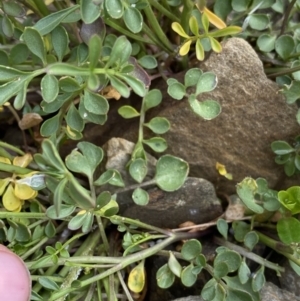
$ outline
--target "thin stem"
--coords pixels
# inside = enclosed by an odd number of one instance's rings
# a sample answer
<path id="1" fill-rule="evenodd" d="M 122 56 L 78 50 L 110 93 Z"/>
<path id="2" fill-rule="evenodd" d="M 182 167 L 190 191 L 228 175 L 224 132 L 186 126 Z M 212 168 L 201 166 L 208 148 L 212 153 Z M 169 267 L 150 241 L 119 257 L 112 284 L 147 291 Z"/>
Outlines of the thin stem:
<path id="1" fill-rule="evenodd" d="M 154 7 L 163 14 L 171 20 L 175 22 L 176 22 L 180 23 L 180 19 L 173 14 L 167 9 L 158 2 L 159 1 L 153 0 L 148 0 L 149 4 L 153 7 Z"/>
<path id="2" fill-rule="evenodd" d="M 281 30 L 279 36 L 283 35 L 285 31 L 286 25 L 287 27 L 288 20 L 290 16 L 290 14 L 297 0 L 292 0 L 292 1 L 288 6 L 286 10 L 285 8 L 284 18 L 282 23 Z"/>
<path id="3" fill-rule="evenodd" d="M 144 9 L 144 10 L 146 17 L 155 33 L 158 38 L 170 52 L 173 52 L 173 48 L 169 40 L 163 31 L 160 25 L 157 20 L 156 16 L 154 14 L 152 9 L 150 5 Z"/>
<path id="4" fill-rule="evenodd" d="M 145 187 L 156 184 L 156 181 L 153 179 L 142 183 L 130 185 L 126 187 L 118 189 L 115 191 L 113 192 L 116 193 L 120 193 L 133 190 L 137 188 Z"/>
<path id="5" fill-rule="evenodd" d="M 22 255 L 21 257 L 24 261 L 26 259 L 31 255 L 36 252 L 36 250 L 40 249 L 49 239 L 50 238 L 46 237 L 44 238 L 37 243 L 34 247 L 30 248 L 27 252 Z"/>
<path id="6" fill-rule="evenodd" d="M 235 244 L 229 242 L 225 240 L 218 237 L 214 237 L 213 241 L 219 245 L 221 245 L 230 248 L 230 249 L 235 251 L 247 258 L 259 264 L 269 268 L 276 271 L 283 272 L 284 272 L 284 268 L 279 266 L 278 264 L 270 262 L 254 253 L 247 250 Z"/>
<path id="7" fill-rule="evenodd" d="M 110 220 L 113 222 L 119 222 L 128 224 L 136 226 L 143 229 L 147 229 L 148 230 L 157 232 L 165 235 L 168 236 L 172 235 L 172 231 L 170 231 L 153 226 L 142 222 L 138 220 L 132 219 L 129 218 L 116 215 L 115 215 L 110 218 Z"/>
<path id="8" fill-rule="evenodd" d="M 143 43 L 150 44 L 154 44 L 154 42 L 150 40 L 135 34 L 127 30 L 123 27 L 119 25 L 113 21 L 108 19 L 104 19 L 105 23 L 112 28 L 113 28 L 123 34 L 132 39 Z"/>
<path id="9" fill-rule="evenodd" d="M 105 249 L 106 252 L 109 253 L 109 244 L 105 231 L 101 217 L 98 215 L 97 214 L 96 218 L 100 233 Z"/>
<path id="10" fill-rule="evenodd" d="M 6 149 L 8 149 L 22 156 L 25 155 L 25 152 L 14 146 L 2 141 L 0 141 L 0 147 L 2 147 Z"/>
<path id="11" fill-rule="evenodd" d="M 39 219 L 43 219 L 47 220 L 49 219 L 46 215 L 45 213 L 26 212 L 16 212 L 0 211 L 0 219 L 13 218 L 21 218 L 34 219 L 32 218 Z M 1 166 L 1 162 L 0 165 Z M 0 168 L 1 170 L 1 167 Z"/>

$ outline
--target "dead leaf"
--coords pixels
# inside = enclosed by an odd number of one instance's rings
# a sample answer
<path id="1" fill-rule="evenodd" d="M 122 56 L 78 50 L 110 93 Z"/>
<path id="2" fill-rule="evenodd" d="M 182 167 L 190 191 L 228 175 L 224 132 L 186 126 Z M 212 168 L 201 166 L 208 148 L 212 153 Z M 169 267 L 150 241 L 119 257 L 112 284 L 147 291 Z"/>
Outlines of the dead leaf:
<path id="1" fill-rule="evenodd" d="M 23 115 L 22 119 L 18 123 L 21 130 L 25 130 L 31 128 L 40 124 L 43 120 L 41 116 L 39 114 L 35 113 L 27 113 Z"/>

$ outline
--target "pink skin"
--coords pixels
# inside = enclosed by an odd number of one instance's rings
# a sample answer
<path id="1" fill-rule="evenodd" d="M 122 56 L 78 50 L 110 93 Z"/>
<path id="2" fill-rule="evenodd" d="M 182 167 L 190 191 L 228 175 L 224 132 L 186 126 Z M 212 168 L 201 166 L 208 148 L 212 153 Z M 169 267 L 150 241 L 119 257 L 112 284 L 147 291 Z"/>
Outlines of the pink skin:
<path id="1" fill-rule="evenodd" d="M 30 301 L 31 285 L 31 281 L 29 272 L 22 259 L 15 254 L 3 245 L 0 245 L 0 300 L 25 301 Z"/>

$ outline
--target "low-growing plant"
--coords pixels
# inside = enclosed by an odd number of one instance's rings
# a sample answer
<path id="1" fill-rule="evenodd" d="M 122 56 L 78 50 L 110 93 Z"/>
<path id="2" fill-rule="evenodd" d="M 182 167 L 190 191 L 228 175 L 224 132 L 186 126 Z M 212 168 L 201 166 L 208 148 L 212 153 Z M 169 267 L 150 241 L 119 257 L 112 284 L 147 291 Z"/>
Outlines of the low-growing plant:
<path id="1" fill-rule="evenodd" d="M 299 273 L 299 190 L 297 186 L 278 192 L 269 188 L 265 179 L 246 178 L 236 186 L 243 213 L 233 219 L 229 212 L 236 205 L 231 202 L 221 218 L 205 225 L 195 225 L 187 228 L 166 230 L 121 215 L 117 198 L 125 191 L 131 191 L 133 201 L 138 205 L 147 205 L 149 196 L 146 188 L 154 185 L 167 192 L 178 190 L 184 183 L 190 170 L 186 161 L 171 155 L 161 155 L 157 161 L 154 175 L 149 180 L 146 147 L 159 154 L 167 150 L 167 142 L 162 136 L 171 126 L 166 118 L 157 116 L 146 122 L 145 114 L 164 100 L 160 90 L 151 88 L 151 79 L 160 77 L 167 82 L 167 92 L 176 101 L 187 101 L 187 106 L 200 118 L 211 120 L 221 114 L 221 106 L 217 101 L 210 99 L 199 101 L 199 94 L 214 90 L 218 82 L 216 74 L 196 68 L 193 59 L 203 60 L 210 51 L 220 52 L 222 48 L 219 39 L 238 34 L 254 43 L 265 62 L 274 65 L 265 71 L 280 84 L 288 102 L 293 104 L 298 98 L 298 51 L 297 26 L 292 15 L 300 10 L 297 2 L 292 0 L 285 11 L 283 1 L 239 0 L 215 0 L 210 6 L 203 0 L 146 0 L 10 1 L 2 0 L 0 4 L 0 106 L 3 111 L 9 110 L 16 120 L 23 134 L 26 129 L 35 142 L 34 150 L 29 148 L 24 134 L 24 150 L 0 141 L 0 193 L 2 197 L 0 212 L 0 241 L 24 260 L 31 274 L 32 286 L 31 300 L 131 300 L 145 289 L 146 273 L 144 264 L 147 257 L 157 254 L 167 257 L 167 263 L 157 271 L 157 285 L 162 288 L 169 288 L 178 277 L 187 288 L 194 285 L 200 273 L 205 269 L 212 278 L 203 287 L 201 295 L 205 301 L 260 300 L 259 293 L 265 283 L 264 268 L 271 268 L 279 275 L 284 269 L 254 253 L 259 242 L 288 258 L 293 268 Z M 60 154 L 66 140 L 82 140 L 87 123 L 103 125 L 109 117 L 109 98 L 129 98 L 134 93 L 141 97 L 140 109 L 127 105 L 120 106 L 118 113 L 125 119 L 139 117 L 138 139 L 125 170 L 136 183 L 127 187 L 119 169 L 108 169 L 99 174 L 104 157 L 103 148 L 83 140 L 63 159 Z M 278 163 L 284 164 L 286 173 L 291 176 L 299 166 L 297 142 L 294 147 L 283 141 L 278 141 L 271 144 Z M 199 231 L 187 232 L 216 226 L 220 235 L 214 235 L 213 241 L 218 245 L 213 263 L 203 253 Z M 177 65 L 176 70 L 185 70 L 183 83 L 172 77 L 171 61 Z M 168 245 L 185 240 L 180 252 L 166 251 Z M 233 178 L 220 163 L 217 167 L 221 175 Z M 153 133 L 153 137 L 146 139 L 144 133 L 145 127 Z M 249 260 L 256 262 L 260 268 L 252 270 Z"/>

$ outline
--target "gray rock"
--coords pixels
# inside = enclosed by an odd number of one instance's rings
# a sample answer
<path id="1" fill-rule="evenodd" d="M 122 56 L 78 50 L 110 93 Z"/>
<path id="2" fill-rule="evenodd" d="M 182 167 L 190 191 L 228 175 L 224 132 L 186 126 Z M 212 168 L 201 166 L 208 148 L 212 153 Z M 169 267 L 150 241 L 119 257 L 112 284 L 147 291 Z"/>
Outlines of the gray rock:
<path id="1" fill-rule="evenodd" d="M 286 259 L 285 259 L 283 264 L 282 265 L 285 269 L 285 270 L 281 275 L 281 277 L 279 277 L 279 281 L 281 285 L 282 288 L 296 295 L 296 296 L 300 296 L 300 276 L 294 271 L 290 265 L 289 261 Z"/>
<path id="2" fill-rule="evenodd" d="M 199 67 L 204 71 L 213 71 L 218 77 L 218 86 L 213 92 L 202 94 L 200 100 L 211 99 L 217 100 L 222 106 L 222 113 L 214 120 L 206 121 L 194 115 L 191 111 L 186 101 L 172 101 L 169 96 L 164 97 L 163 106 L 152 114 L 167 117 L 171 124 L 171 129 L 164 137 L 169 142 L 167 152 L 178 156 L 190 162 L 191 175 L 204 178 L 216 184 L 218 189 L 227 192 L 233 192 L 235 188 L 228 180 L 218 175 L 215 166 L 217 161 L 225 165 L 228 171 L 233 174 L 234 183 L 241 181 L 246 176 L 266 178 L 271 187 L 276 186 L 281 179 L 283 172 L 282 167 L 275 164 L 274 157 L 270 147 L 271 142 L 278 140 L 284 140 L 295 137 L 299 132 L 299 126 L 295 120 L 296 107 L 287 105 L 284 98 L 279 92 L 277 84 L 268 79 L 264 72 L 262 63 L 250 45 L 242 39 L 232 38 L 223 43 L 223 51 L 219 54 L 214 53 Z M 183 75 L 176 77 L 182 79 Z M 164 90 L 162 86 L 157 87 Z M 280 183 L 282 187 L 285 183 Z"/>
<path id="3" fill-rule="evenodd" d="M 222 213 L 222 208 L 220 202 L 217 197 L 214 188 L 212 184 L 206 180 L 198 178 L 188 178 L 184 184 L 179 190 L 172 192 L 167 192 L 163 191 L 158 188 L 153 188 L 148 191 L 150 198 L 149 204 L 145 206 L 132 205 L 122 214 L 126 217 L 142 220 L 141 221 L 158 227 L 169 228 L 176 228 L 180 224 L 187 221 L 191 221 L 197 224 L 205 223 L 219 217 Z"/>

